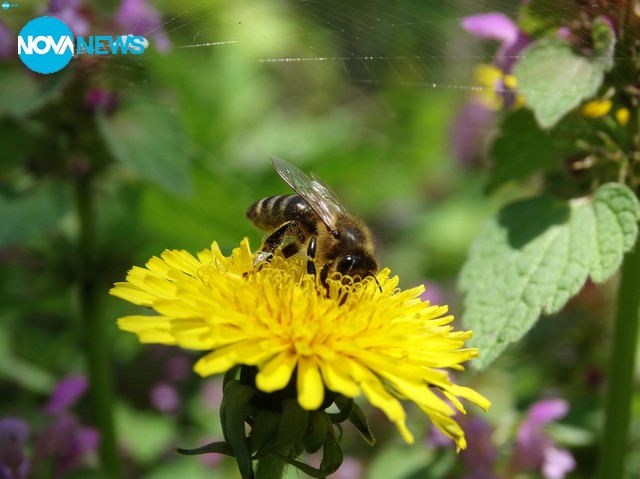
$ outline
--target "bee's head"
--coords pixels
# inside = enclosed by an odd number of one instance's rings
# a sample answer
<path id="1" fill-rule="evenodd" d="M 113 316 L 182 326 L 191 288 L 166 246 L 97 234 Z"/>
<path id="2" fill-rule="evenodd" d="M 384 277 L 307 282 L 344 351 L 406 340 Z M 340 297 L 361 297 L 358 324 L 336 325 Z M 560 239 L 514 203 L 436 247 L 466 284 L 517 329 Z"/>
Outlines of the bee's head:
<path id="1" fill-rule="evenodd" d="M 368 276 L 375 276 L 378 271 L 378 265 L 376 259 L 370 254 L 363 251 L 347 254 L 338 258 L 335 265 L 336 271 L 344 275 L 354 277 L 358 276 L 362 279 Z"/>

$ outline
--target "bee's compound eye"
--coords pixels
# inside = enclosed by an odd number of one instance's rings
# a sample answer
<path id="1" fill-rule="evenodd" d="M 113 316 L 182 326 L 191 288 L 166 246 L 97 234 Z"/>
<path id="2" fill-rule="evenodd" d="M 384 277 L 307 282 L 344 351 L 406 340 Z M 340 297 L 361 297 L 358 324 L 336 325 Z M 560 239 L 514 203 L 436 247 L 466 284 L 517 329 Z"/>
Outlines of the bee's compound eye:
<path id="1" fill-rule="evenodd" d="M 347 255 L 339 260 L 337 267 L 337 271 L 345 275 L 350 273 L 357 261 L 358 256 L 351 255 Z"/>

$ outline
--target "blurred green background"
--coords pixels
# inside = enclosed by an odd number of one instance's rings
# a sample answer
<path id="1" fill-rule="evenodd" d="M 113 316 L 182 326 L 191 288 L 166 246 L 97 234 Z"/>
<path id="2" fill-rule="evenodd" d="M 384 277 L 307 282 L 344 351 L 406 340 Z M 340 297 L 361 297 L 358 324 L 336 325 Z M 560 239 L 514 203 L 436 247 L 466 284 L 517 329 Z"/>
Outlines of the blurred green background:
<path id="1" fill-rule="evenodd" d="M 0 414 L 27 418 L 35 432 L 45 420 L 39 412 L 54 383 L 66 375 L 87 372 L 79 310 L 78 267 L 82 228 L 74 195 L 84 174 L 91 174 L 94 260 L 90 268 L 114 372 L 118 442 L 126 463 L 127 477 L 233 478 L 234 464 L 225 458 L 220 465 L 173 454 L 173 447 L 192 447 L 220 437 L 216 398 L 220 387 L 216 379 L 201 380 L 187 370 L 198 355 L 158 346 L 140 345 L 134 336 L 117 331 L 115 319 L 137 310 L 107 295 L 111 284 L 124 279 L 128 269 L 167 249 L 203 250 L 215 240 L 228 252 L 247 235 L 255 249 L 263 236 L 244 216 L 248 205 L 261 198 L 290 191 L 272 168 L 269 158 L 275 155 L 321 176 L 342 198 L 345 204 L 374 229 L 380 262 L 400 276 L 402 288 L 422 283 L 458 317 L 462 306 L 454 285 L 471 240 L 502 198 L 523 193 L 509 188 L 488 199 L 483 194 L 482 162 L 462 164 L 452 156 L 450 127 L 474 85 L 473 66 L 490 60 L 496 45 L 482 44 L 460 29 L 461 17 L 498 8 L 513 16 L 518 2 L 424 1 L 174 1 L 152 2 L 163 23 L 149 33 L 150 47 L 142 56 L 77 57 L 68 68 L 46 77 L 29 73 L 15 56 L 0 60 L 0 266 Z M 583 460 L 575 478 L 591 470 L 600 389 L 604 323 L 609 303 L 606 288 L 579 297 L 559 318 L 541 323 L 530 337 L 482 375 L 472 371 L 462 378 L 495 402 L 488 417 L 505 452 L 525 407 L 547 393 L 575 400 L 569 423 L 556 432 Z M 424 439 L 411 448 L 402 444 L 385 419 L 376 417 L 373 428 L 380 441 L 374 448 L 362 446 L 353 431 L 345 430 L 346 451 L 370 477 L 460 477 L 454 452 L 425 447 Z M 93 33 L 122 34 L 114 19 L 118 4 L 87 1 L 76 11 L 90 22 Z M 19 2 L 19 7 L 0 12 L 0 21 L 14 34 L 30 19 L 47 11 L 46 2 Z M 152 394 L 161 383 L 179 398 L 176 407 L 159 407 Z M 87 94 L 98 90 L 114 100 L 111 107 L 88 105 Z M 167 33 L 171 49 L 162 53 L 154 48 L 154 33 Z M 93 467 L 74 473 L 79 477 L 101 477 Z M 427 425 L 418 414 L 412 429 L 425 432 Z M 87 408 L 81 404 L 78 413 L 86 418 Z"/>

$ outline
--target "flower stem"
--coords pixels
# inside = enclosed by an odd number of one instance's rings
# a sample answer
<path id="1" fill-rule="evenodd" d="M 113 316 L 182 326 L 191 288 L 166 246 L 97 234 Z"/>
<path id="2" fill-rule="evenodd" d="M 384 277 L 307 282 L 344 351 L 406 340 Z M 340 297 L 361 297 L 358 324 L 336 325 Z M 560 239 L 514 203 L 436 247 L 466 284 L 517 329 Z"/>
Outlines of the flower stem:
<path id="1" fill-rule="evenodd" d="M 258 461 L 256 469 L 255 479 L 281 479 L 284 477 L 288 464 L 281 459 L 277 454 L 269 454 Z M 286 453 L 289 449 L 288 447 Z"/>
<path id="2" fill-rule="evenodd" d="M 636 245 L 635 249 L 626 255 L 623 263 L 618 295 L 617 309 L 614 326 L 612 352 L 609 365 L 608 386 L 605 408 L 605 423 L 601 446 L 601 454 L 598 475 L 598 479 L 622 478 L 625 465 L 625 458 L 628 448 L 628 443 L 631 403 L 633 392 L 633 370 L 635 362 L 636 345 L 638 329 L 640 300 L 638 289 L 640 282 L 640 245 Z"/>
<path id="3" fill-rule="evenodd" d="M 77 178 L 74 186 L 79 227 L 78 264 L 79 313 L 82 326 L 85 352 L 90 386 L 89 397 L 94 423 L 100 434 L 100 455 L 103 467 L 109 474 L 111 478 L 116 479 L 122 477 L 120 459 L 117 451 L 113 421 L 113 389 L 107 337 L 98 305 L 98 293 L 95 263 L 95 214 L 93 200 L 92 178 L 90 173 Z"/>

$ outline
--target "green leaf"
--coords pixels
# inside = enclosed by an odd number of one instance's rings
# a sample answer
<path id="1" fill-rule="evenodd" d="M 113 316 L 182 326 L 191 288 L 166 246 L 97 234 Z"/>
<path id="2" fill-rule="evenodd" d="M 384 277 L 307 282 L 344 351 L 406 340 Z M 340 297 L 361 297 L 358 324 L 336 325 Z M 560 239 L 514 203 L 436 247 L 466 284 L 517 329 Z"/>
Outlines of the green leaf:
<path id="1" fill-rule="evenodd" d="M 523 95 L 527 106 L 532 109 L 539 124 L 544 128 L 551 128 L 567 113 L 579 105 L 582 101 L 595 95 L 603 80 L 607 62 L 601 58 L 592 59 L 576 54 L 569 43 L 558 39 L 544 38 L 533 43 L 521 53 L 522 57 L 515 66 L 514 73 L 518 81 L 518 92 Z"/>
<path id="2" fill-rule="evenodd" d="M 21 118 L 25 117 L 42 106 L 61 92 L 70 77 L 69 73 L 61 73 L 43 76 L 36 76 L 27 73 L 24 68 L 18 68 L 11 64 L 0 65 L 0 115 L 6 115 Z"/>
<path id="3" fill-rule="evenodd" d="M 404 444 L 390 444 L 375 454 L 367 472 L 367 479 L 402 479 L 431 478 L 433 477 L 431 469 L 434 463 L 434 450 L 426 447 L 410 447 Z"/>
<path id="4" fill-rule="evenodd" d="M 490 192 L 510 181 L 520 181 L 526 179 L 536 172 L 543 171 L 561 166 L 566 158 L 573 153 L 578 151 L 576 144 L 576 135 L 583 139 L 589 131 L 582 118 L 577 118 L 573 115 L 560 123 L 552 132 L 541 129 L 538 125 L 531 111 L 527 109 L 518 109 L 505 117 L 498 134 L 492 144 L 489 155 L 493 161 L 493 167 L 487 188 Z"/>
<path id="5" fill-rule="evenodd" d="M 48 231 L 56 225 L 66 210 L 67 200 L 63 190 L 53 183 L 47 183 L 41 185 L 29 192 L 21 195 L 11 195 L 4 193 L 0 193 L 0 236 L 0 247 L 24 241 L 34 235 Z"/>
<path id="6" fill-rule="evenodd" d="M 115 417 L 117 428 L 121 435 L 122 444 L 137 463 L 146 464 L 152 464 L 166 451 L 170 448 L 176 434 L 175 426 L 170 418 L 156 413 L 138 411 L 123 403 L 119 403 L 115 413 Z"/>
<path id="7" fill-rule="evenodd" d="M 114 157 L 121 163 L 132 170 L 140 177 L 150 181 L 173 193 L 184 195 L 190 192 L 190 173 L 186 138 L 178 118 L 164 105 L 143 96 L 141 98 L 131 99 L 123 104 L 114 115 L 108 116 L 100 112 L 97 117 L 100 131 Z"/>
<path id="8" fill-rule="evenodd" d="M 636 241 L 640 208 L 637 198 L 626 186 L 612 183 L 601 186 L 592 197 L 573 200 L 568 203 L 546 196 L 520 201 L 507 206 L 488 222 L 471 246 L 469 257 L 461 273 L 460 282 L 461 289 L 466 292 L 464 323 L 475 333 L 469 345 L 480 348 L 480 356 L 474 365 L 480 368 L 486 367 L 512 342 L 519 340 L 535 324 L 541 313 L 552 314 L 560 310 L 582 287 L 589 276 L 595 283 L 604 281 L 613 275 L 620 266 L 624 253 L 632 248 Z"/>
<path id="9" fill-rule="evenodd" d="M 616 40 L 612 26 L 601 17 L 599 17 L 594 20 L 592 27 L 593 47 L 593 60 L 602 64 L 605 71 L 610 71 L 614 64 L 615 58 L 615 50 Z"/>

